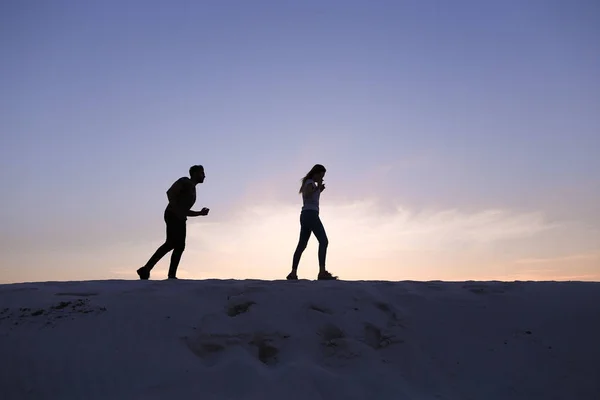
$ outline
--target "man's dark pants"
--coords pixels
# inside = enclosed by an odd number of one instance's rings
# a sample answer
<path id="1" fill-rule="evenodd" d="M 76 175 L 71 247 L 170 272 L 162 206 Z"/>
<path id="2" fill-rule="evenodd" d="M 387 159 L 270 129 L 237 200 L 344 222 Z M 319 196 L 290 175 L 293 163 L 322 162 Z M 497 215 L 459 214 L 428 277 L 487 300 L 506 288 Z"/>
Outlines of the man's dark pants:
<path id="1" fill-rule="evenodd" d="M 186 235 L 186 220 L 178 218 L 176 215 L 167 209 L 164 214 L 164 220 L 166 224 L 166 240 L 156 251 L 148 261 L 145 266 L 145 268 L 149 273 L 155 265 L 170 251 L 173 250 L 171 257 L 168 275 L 169 278 L 176 277 L 177 270 L 182 254 L 185 249 Z"/>

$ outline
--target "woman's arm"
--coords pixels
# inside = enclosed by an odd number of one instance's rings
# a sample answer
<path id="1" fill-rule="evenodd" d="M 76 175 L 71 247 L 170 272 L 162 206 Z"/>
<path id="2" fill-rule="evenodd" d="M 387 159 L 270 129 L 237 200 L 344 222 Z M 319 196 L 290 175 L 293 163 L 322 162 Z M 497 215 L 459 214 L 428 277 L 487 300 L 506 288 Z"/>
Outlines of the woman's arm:
<path id="1" fill-rule="evenodd" d="M 308 196 L 318 190 L 317 186 L 314 181 L 310 180 L 308 180 L 305 184 L 302 191 L 304 196 Z"/>

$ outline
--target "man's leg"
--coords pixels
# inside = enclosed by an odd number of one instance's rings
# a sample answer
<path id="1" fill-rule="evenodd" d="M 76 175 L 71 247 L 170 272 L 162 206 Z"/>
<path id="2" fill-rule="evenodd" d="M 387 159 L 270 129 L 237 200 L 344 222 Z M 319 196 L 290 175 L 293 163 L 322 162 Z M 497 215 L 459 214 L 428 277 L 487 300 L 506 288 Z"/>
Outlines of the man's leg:
<path id="1" fill-rule="evenodd" d="M 166 225 L 166 239 L 164 243 L 160 246 L 150 258 L 145 265 L 137 270 L 140 279 L 148 279 L 151 271 L 158 262 L 170 251 L 174 248 L 172 237 L 172 229 L 170 225 L 165 212 L 164 220 Z"/>
<path id="2" fill-rule="evenodd" d="M 171 256 L 170 265 L 168 273 L 168 278 L 175 279 L 176 277 L 177 270 L 180 260 L 185 249 L 186 235 L 186 221 L 177 220 L 169 221 L 171 228 L 171 238 L 173 247 L 173 251 Z"/>
<path id="3" fill-rule="evenodd" d="M 173 250 L 173 245 L 167 241 L 161 245 L 151 257 L 143 268 L 149 273 L 154 267 L 169 251 Z"/>
<path id="4" fill-rule="evenodd" d="M 148 279 L 151 271 L 154 267 L 169 251 L 174 250 L 178 243 L 178 237 L 180 237 L 180 227 L 176 222 L 180 222 L 174 218 L 165 210 L 164 219 L 166 226 L 166 237 L 165 241 L 155 252 L 144 266 L 137 270 L 137 272 L 141 279 Z M 185 230 L 185 221 L 183 221 L 184 227 Z M 180 254 L 178 258 L 182 257 Z"/>

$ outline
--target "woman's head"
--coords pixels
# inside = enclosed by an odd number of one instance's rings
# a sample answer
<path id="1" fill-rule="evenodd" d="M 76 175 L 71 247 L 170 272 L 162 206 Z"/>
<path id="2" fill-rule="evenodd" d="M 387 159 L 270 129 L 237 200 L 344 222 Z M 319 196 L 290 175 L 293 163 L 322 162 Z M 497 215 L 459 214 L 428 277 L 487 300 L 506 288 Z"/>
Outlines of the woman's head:
<path id="1" fill-rule="evenodd" d="M 319 164 L 315 164 L 311 169 L 302 179 L 302 183 L 299 192 L 301 193 L 304 186 L 307 180 L 310 179 L 317 181 L 321 181 L 326 173 L 326 169 L 323 165 Z"/>

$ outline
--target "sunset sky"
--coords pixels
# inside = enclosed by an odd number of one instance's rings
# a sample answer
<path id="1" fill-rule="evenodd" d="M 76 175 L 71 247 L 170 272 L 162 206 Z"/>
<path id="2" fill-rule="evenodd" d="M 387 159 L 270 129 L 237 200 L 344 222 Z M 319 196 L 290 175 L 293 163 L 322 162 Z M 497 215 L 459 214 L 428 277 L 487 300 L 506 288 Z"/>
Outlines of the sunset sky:
<path id="1" fill-rule="evenodd" d="M 321 197 L 321 217 L 330 240 L 327 269 L 346 280 L 600 280 L 600 2 L 591 0 L 425 1 L 284 0 L 260 1 L 5 1 L 0 2 L 0 279 L 1 283 L 54 280 L 137 279 L 135 272 L 164 240 L 163 212 L 168 187 L 194 164 L 205 165 L 207 180 L 197 187 L 198 198 L 194 209 L 211 208 L 208 217 L 189 218 L 187 246 L 179 268 L 179 278 L 284 279 L 289 271 L 299 232 L 299 180 L 316 162 L 327 166 L 326 188 Z M 317 242 L 313 235 L 300 263 L 299 278 L 317 278 Z M 170 254 L 154 268 L 152 279 L 165 279 Z"/>

